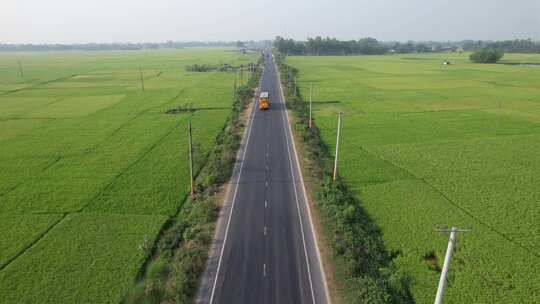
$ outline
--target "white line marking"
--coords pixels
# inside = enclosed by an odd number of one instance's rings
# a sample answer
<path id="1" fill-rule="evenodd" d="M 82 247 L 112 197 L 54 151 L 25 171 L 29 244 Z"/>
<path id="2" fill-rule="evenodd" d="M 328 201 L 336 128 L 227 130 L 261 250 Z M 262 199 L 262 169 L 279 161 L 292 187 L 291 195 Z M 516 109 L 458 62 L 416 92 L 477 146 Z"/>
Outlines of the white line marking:
<path id="1" fill-rule="evenodd" d="M 267 201 L 265 201 L 264 204 L 265 208 L 267 208 Z"/>
<path id="2" fill-rule="evenodd" d="M 266 157 L 268 158 L 269 154 L 270 153 L 266 153 Z"/>
<path id="3" fill-rule="evenodd" d="M 249 143 L 251 136 L 252 127 L 256 113 L 257 113 L 255 105 L 253 106 L 252 111 L 253 114 L 250 121 L 248 133 L 242 157 L 242 162 L 240 166 L 240 171 L 237 180 L 235 190 L 233 196 L 231 209 L 227 223 L 226 227 L 224 240 L 220 255 L 215 278 L 212 290 L 210 301 L 209 303 L 212 304 L 219 275 L 220 268 L 222 261 L 224 251 L 228 237 L 228 232 L 230 224 L 231 219 L 234 209 L 238 187 L 240 183 L 240 179 L 242 174 L 245 161 L 245 156 L 248 149 Z M 262 78 L 261 76 L 259 87 L 260 88 L 262 82 Z M 258 88 L 256 97 L 258 96 L 259 90 Z"/>
<path id="4" fill-rule="evenodd" d="M 265 184 L 266 187 L 268 187 L 268 181 L 266 181 Z"/>
<path id="5" fill-rule="evenodd" d="M 263 275 L 265 278 L 266 274 L 266 265 L 264 262 L 263 267 Z"/>
<path id="6" fill-rule="evenodd" d="M 318 241 L 315 235 L 315 230 L 311 213 L 311 210 L 308 201 L 308 197 L 303 178 L 297 151 L 296 146 L 294 140 L 292 140 L 292 146 L 296 162 L 296 167 L 299 173 L 299 176 L 308 213 L 309 221 L 311 229 L 312 235 L 316 249 L 316 255 L 318 260 L 319 268 L 321 272 L 326 298 L 326 303 L 331 304 L 331 300 L 329 295 L 327 283 L 326 276 L 320 255 L 320 249 L 319 251 Z M 294 136 L 290 127 L 290 121 L 289 116 L 287 110 L 285 110 L 285 116 L 288 122 L 287 127 L 291 140 Z M 283 104 L 285 103 L 285 99 L 282 86 L 281 81 L 280 73 L 277 73 L 278 77 L 278 81 L 281 93 Z M 277 65 L 274 63 L 276 69 L 277 71 Z"/>
<path id="7" fill-rule="evenodd" d="M 268 227 L 264 226 L 264 234 L 266 237 L 267 233 L 267 228 Z"/>
<path id="8" fill-rule="evenodd" d="M 294 180 L 294 172 L 292 164 L 292 159 L 289 140 L 289 136 L 288 132 L 285 132 L 286 141 L 287 145 L 287 150 L 288 154 L 291 173 L 292 182 L 294 190 L 296 203 L 300 226 L 304 251 L 306 262 L 311 293 L 313 303 L 316 303 L 313 287 L 311 272 L 305 239 L 303 224 L 301 218 L 298 195 L 296 186 L 296 182 Z M 289 126 L 285 120 L 285 116 L 283 113 L 282 117 L 285 129 L 289 129 Z M 281 101 L 284 106 L 284 100 L 283 91 L 281 91 L 282 99 Z M 279 87 L 282 89 L 280 80 L 278 78 Z M 282 111 L 286 114 L 286 109 Z"/>

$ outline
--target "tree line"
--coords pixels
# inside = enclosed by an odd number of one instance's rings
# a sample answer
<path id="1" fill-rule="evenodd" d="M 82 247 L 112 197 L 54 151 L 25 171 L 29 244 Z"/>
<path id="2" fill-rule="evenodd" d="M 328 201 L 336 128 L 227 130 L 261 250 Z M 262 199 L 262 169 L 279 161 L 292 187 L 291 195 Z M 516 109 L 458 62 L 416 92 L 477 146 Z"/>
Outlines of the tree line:
<path id="1" fill-rule="evenodd" d="M 374 38 L 364 38 L 357 40 L 352 40 L 342 41 L 335 38 L 318 36 L 314 38 L 309 38 L 304 41 L 299 41 L 292 39 L 288 39 L 278 36 L 274 41 L 274 45 L 279 52 L 286 55 L 361 55 L 393 53 L 417 53 L 440 52 L 473 51 L 478 51 L 486 48 L 508 53 L 540 53 L 540 42 L 536 42 L 530 39 L 522 39 L 499 41 L 474 41 L 468 40 L 453 42 L 437 42 L 433 41 L 421 42 L 407 41 L 409 42 L 381 42 Z"/>
<path id="2" fill-rule="evenodd" d="M 477 51 L 483 49 L 493 49 L 497 50 L 501 52 L 510 53 L 540 53 L 540 42 L 536 42 L 530 39 L 514 39 L 516 40 L 492 41 L 465 41 L 462 48 L 466 51 Z"/>
<path id="3" fill-rule="evenodd" d="M 420 53 L 450 51 L 455 51 L 459 48 L 451 43 L 429 42 L 419 42 L 409 41 L 405 43 L 401 42 L 382 42 L 370 37 L 354 40 L 341 41 L 335 38 L 318 36 L 314 38 L 309 38 L 305 41 L 296 41 L 292 39 L 287 39 L 279 36 L 274 40 L 274 45 L 282 54 L 297 55 L 369 55 L 391 53 Z"/>
<path id="4" fill-rule="evenodd" d="M 380 42 L 373 38 L 365 38 L 357 40 L 343 41 L 328 37 L 324 38 L 318 36 L 314 38 L 308 38 L 307 41 L 296 41 L 292 39 L 286 39 L 279 36 L 274 40 L 274 45 L 280 53 L 292 55 L 340 55 L 363 54 L 383 54 L 387 52 L 387 48 Z"/>
<path id="5" fill-rule="evenodd" d="M 215 41 L 217 42 L 180 42 L 168 41 L 152 43 L 154 42 L 142 43 L 95 43 L 73 44 L 4 44 L 0 43 L 0 52 L 31 51 L 97 51 L 120 50 L 138 50 L 153 49 L 168 48 L 170 49 L 190 47 L 235 47 L 238 42 Z"/>

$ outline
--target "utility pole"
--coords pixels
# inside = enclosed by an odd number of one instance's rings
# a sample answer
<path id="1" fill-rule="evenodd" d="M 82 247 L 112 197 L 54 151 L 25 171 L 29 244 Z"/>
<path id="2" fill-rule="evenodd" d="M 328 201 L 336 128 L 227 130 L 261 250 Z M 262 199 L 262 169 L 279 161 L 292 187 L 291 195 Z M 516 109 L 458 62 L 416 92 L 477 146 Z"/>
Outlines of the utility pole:
<path id="1" fill-rule="evenodd" d="M 193 195 L 194 193 L 194 186 L 193 167 L 193 160 L 192 141 L 192 130 L 191 123 L 189 120 L 188 124 L 189 144 L 189 159 L 190 179 L 190 194 Z"/>
<path id="2" fill-rule="evenodd" d="M 311 130 L 312 126 L 312 93 L 313 85 L 311 81 L 310 85 L 309 102 L 309 127 Z"/>
<path id="3" fill-rule="evenodd" d="M 144 80 L 142 70 L 142 69 L 139 65 L 139 71 L 141 86 L 142 91 L 144 92 L 145 90 L 144 84 Z"/>
<path id="4" fill-rule="evenodd" d="M 292 83 L 291 78 L 291 72 L 289 68 L 287 69 L 288 73 L 288 78 L 287 76 L 288 83 L 287 88 L 288 86 L 288 94 L 292 93 L 291 92 L 291 87 Z"/>
<path id="5" fill-rule="evenodd" d="M 242 86 L 244 84 L 243 79 L 243 65 L 240 65 L 240 85 Z"/>
<path id="6" fill-rule="evenodd" d="M 439 282 L 436 296 L 434 304 L 441 304 L 443 296 L 446 283 L 446 277 L 448 273 L 455 243 L 456 239 L 456 233 L 461 232 L 470 231 L 467 229 L 459 229 L 452 226 L 450 230 L 446 229 L 438 230 L 445 232 L 450 232 L 450 236 L 449 238 L 448 245 L 440 278 Z"/>
<path id="7" fill-rule="evenodd" d="M 501 113 L 502 105 L 500 101 L 499 100 L 498 107 L 497 118 L 497 122 L 495 132 L 495 136 L 497 136 L 498 135 L 498 131 L 500 124 L 501 117 Z"/>
<path id="8" fill-rule="evenodd" d="M 337 133 L 336 146 L 335 159 L 333 177 L 334 182 L 337 178 L 338 162 L 339 156 L 339 152 L 340 134 L 341 128 L 342 112 L 339 112 L 338 115 L 338 126 Z"/>
<path id="9" fill-rule="evenodd" d="M 22 78 L 24 78 L 24 75 L 22 66 L 20 60 L 16 61 L 18 62 L 18 65 L 21 79 Z"/>
<path id="10" fill-rule="evenodd" d="M 233 102 L 235 101 L 236 95 L 236 89 L 237 91 L 236 86 L 236 78 L 233 82 Z"/>
<path id="11" fill-rule="evenodd" d="M 294 91 L 293 96 L 296 97 L 297 85 L 296 81 L 296 77 L 293 78 L 294 87 Z"/>

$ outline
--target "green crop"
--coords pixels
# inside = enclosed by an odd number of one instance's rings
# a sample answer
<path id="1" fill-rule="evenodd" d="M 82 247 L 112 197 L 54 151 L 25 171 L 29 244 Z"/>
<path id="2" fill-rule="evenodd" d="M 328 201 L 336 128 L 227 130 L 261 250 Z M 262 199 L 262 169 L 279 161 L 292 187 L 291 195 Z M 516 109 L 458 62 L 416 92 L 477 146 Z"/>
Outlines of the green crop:
<path id="1" fill-rule="evenodd" d="M 340 175 L 381 229 L 386 247 L 395 257 L 395 264 L 411 277 L 411 290 L 417 303 L 429 303 L 433 301 L 449 235 L 434 232 L 437 225 L 452 225 L 472 228 L 472 232 L 459 234 L 444 303 L 531 303 L 540 297 L 539 260 L 540 239 L 539 232 L 540 215 L 538 209 L 540 170 L 540 68 L 531 65 L 521 66 L 513 64 L 540 62 L 540 55 L 507 54 L 501 64 L 486 65 L 469 63 L 467 54 L 455 54 L 319 57 L 288 57 L 287 62 L 299 70 L 298 82 L 304 101 L 309 99 L 309 83 L 313 81 L 314 119 L 329 150 L 334 152 L 338 112 L 344 112 L 340 161 Z M 448 59 L 453 65 L 442 65 Z"/>
<path id="2" fill-rule="evenodd" d="M 228 64 L 235 66 L 255 61 L 256 56 L 239 54 L 230 49 L 199 49 L 127 52 L 7 53 L 0 56 L 0 185 L 0 303 L 27 302 L 52 303 L 101 303 L 118 302 L 134 282 L 149 254 L 161 229 L 181 208 L 189 189 L 187 123 L 191 120 L 193 127 L 195 173 L 202 168 L 232 108 L 233 80 L 241 80 L 236 72 L 187 72 L 185 66 L 195 64 Z M 189 105 L 194 111 L 166 114 L 168 110 Z M 145 91 L 141 89 L 139 66 L 143 74 Z M 19 76 L 18 59 L 24 68 L 24 77 Z"/>

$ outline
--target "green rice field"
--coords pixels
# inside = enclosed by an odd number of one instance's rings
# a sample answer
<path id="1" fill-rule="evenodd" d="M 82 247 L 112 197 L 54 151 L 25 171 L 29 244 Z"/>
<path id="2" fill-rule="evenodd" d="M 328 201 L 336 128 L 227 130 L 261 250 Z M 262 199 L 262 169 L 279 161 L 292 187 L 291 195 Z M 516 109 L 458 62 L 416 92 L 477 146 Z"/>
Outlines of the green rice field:
<path id="1" fill-rule="evenodd" d="M 506 54 L 501 64 L 471 64 L 467 54 L 450 53 L 446 54 L 416 54 L 372 56 L 311 57 L 287 57 L 287 63 L 299 69 L 298 83 L 305 100 L 309 97 L 309 83 L 313 82 L 314 118 L 328 147 L 334 154 L 338 112 L 344 112 L 340 161 L 340 175 L 381 229 L 386 247 L 394 257 L 398 268 L 410 277 L 412 294 L 417 303 L 433 303 L 449 235 L 434 230 L 441 225 L 471 228 L 470 232 L 460 233 L 452 262 L 444 303 L 535 303 L 540 297 L 540 68 L 540 55 Z M 451 66 L 442 65 L 443 60 L 450 60 Z"/>
<path id="2" fill-rule="evenodd" d="M 240 78 L 235 72 L 187 72 L 184 66 L 195 64 L 229 64 L 236 66 L 256 61 L 255 55 L 240 54 L 230 49 L 185 49 L 179 50 L 103 52 L 6 53 L 0 56 L 0 303 L 117 303 L 133 283 L 148 254 L 147 245 L 153 243 L 162 227 L 181 207 L 189 189 L 187 122 L 192 121 L 196 171 L 201 167 L 228 115 L 232 104 L 233 81 Z M 205 109 L 179 114 L 165 114 L 166 110 L 187 104 Z M 145 91 L 140 90 L 139 66 L 143 73 Z M 23 68 L 23 78 L 19 73 L 18 60 Z"/>

